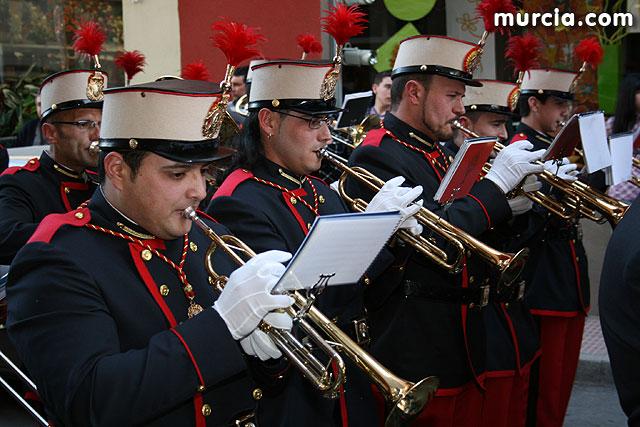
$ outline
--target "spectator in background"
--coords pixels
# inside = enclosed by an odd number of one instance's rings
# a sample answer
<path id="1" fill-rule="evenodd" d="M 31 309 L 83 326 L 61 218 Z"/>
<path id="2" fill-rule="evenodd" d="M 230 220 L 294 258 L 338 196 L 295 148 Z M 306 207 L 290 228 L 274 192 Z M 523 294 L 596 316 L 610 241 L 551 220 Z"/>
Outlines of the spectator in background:
<path id="1" fill-rule="evenodd" d="M 228 112 L 237 124 L 240 125 L 244 122 L 245 116 L 239 113 L 236 107 L 239 99 L 246 94 L 246 79 L 249 67 L 245 66 L 246 67 L 238 67 L 231 79 L 231 88 L 233 99 L 228 105 Z"/>
<path id="2" fill-rule="evenodd" d="M 633 73 L 626 76 L 620 85 L 617 101 L 615 115 L 609 118 L 606 123 L 606 129 L 608 137 L 609 135 L 625 132 L 636 132 L 640 126 L 640 73 Z M 611 196 L 626 202 L 632 202 L 640 193 L 640 188 L 628 181 L 610 187 L 606 193 Z M 634 156 L 640 160 L 639 147 L 634 143 Z M 640 170 L 634 166 L 632 170 L 633 175 L 640 176 Z"/>
<path id="3" fill-rule="evenodd" d="M 391 77 L 391 70 L 387 70 L 375 75 L 374 82 L 372 85 L 372 89 L 375 98 L 374 103 L 369 112 L 369 115 L 374 114 L 378 115 L 382 119 L 391 106 L 391 86 L 392 82 Z"/>
<path id="4" fill-rule="evenodd" d="M 37 113 L 37 117 L 25 123 L 19 131 L 17 139 L 16 147 L 27 146 L 42 145 L 46 143 L 46 142 L 42 135 L 42 131 L 40 122 L 40 118 L 42 113 L 41 108 L 41 98 L 39 93 L 35 99 L 35 104 Z"/>

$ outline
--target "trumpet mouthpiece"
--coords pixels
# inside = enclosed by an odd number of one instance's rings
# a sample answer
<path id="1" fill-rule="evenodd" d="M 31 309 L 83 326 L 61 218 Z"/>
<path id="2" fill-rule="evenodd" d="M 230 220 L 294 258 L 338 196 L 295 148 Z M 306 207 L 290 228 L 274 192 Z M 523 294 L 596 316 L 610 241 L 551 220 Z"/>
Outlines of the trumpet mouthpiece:
<path id="1" fill-rule="evenodd" d="M 183 216 L 187 219 L 193 219 L 197 215 L 195 210 L 192 206 L 188 206 L 190 207 L 185 208 L 183 212 Z"/>

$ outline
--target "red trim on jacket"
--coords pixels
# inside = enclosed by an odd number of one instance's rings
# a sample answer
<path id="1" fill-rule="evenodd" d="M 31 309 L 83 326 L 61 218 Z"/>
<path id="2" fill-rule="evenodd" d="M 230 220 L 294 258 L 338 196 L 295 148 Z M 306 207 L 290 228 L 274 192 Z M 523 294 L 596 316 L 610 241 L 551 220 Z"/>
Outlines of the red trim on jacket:
<path id="1" fill-rule="evenodd" d="M 4 170 L 1 175 L 12 175 L 16 172 L 20 170 L 25 170 L 33 172 L 33 171 L 37 170 L 40 166 L 40 164 L 38 158 L 34 158 L 30 160 L 23 166 L 16 166 L 10 167 Z"/>
<path id="2" fill-rule="evenodd" d="M 307 235 L 309 230 L 307 226 L 303 219 L 299 213 L 291 202 L 291 197 L 287 192 L 282 192 L 283 199 L 290 210 L 301 227 L 305 235 Z M 299 197 L 307 196 L 306 192 L 302 187 L 291 192 L 292 193 Z"/>
<path id="3" fill-rule="evenodd" d="M 190 350 L 180 335 L 173 328 L 177 327 L 177 322 L 173 314 L 160 294 L 157 285 L 151 276 L 140 254 L 144 248 L 136 243 L 131 242 L 129 245 L 133 260 L 140 275 L 147 288 L 169 322 L 171 326 L 171 331 L 178 336 L 190 357 L 198 375 L 201 385 L 205 385 L 200 371 Z M 198 392 L 193 396 L 196 424 L 197 427 L 206 427 L 206 422 L 205 418 L 202 413 L 203 401 L 202 394 Z M 156 238 L 153 246 L 159 246 L 160 249 L 164 249 L 164 242 Z"/>
<path id="4" fill-rule="evenodd" d="M 578 263 L 577 262 L 575 248 L 573 241 L 569 240 L 569 244 L 571 249 L 573 264 L 576 275 L 577 286 L 579 298 L 580 300 L 580 304 L 584 313 L 588 315 L 589 308 L 584 306 L 584 299 L 582 294 L 581 285 L 581 281 Z"/>
<path id="5" fill-rule="evenodd" d="M 556 310 L 536 309 L 530 309 L 530 312 L 534 315 L 544 316 L 561 317 L 575 317 L 581 314 L 585 314 L 580 311 L 560 311 Z"/>
<path id="6" fill-rule="evenodd" d="M 328 186 L 328 184 L 322 179 L 321 178 L 310 175 L 308 175 L 308 178 L 312 178 L 321 182 L 326 186 Z"/>
<path id="7" fill-rule="evenodd" d="M 526 135 L 523 133 L 519 133 L 515 135 L 514 135 L 509 144 L 513 144 L 515 142 L 522 140 L 526 140 L 528 139 Z"/>
<path id="8" fill-rule="evenodd" d="M 196 212 L 199 217 L 208 219 L 212 221 L 217 224 L 219 222 L 213 218 L 206 213 L 200 210 L 196 210 Z"/>
<path id="9" fill-rule="evenodd" d="M 505 317 L 507 321 L 513 344 L 516 356 L 516 364 L 518 368 L 520 375 L 522 375 L 521 364 L 521 360 L 518 342 L 517 335 L 511 319 L 505 308 L 505 304 L 500 302 L 500 308 Z"/>
<path id="10" fill-rule="evenodd" d="M 185 341 L 178 331 L 177 331 L 173 328 L 169 329 L 177 336 L 185 348 L 193 364 L 198 376 L 200 383 L 204 388 L 205 384 L 205 383 L 200 370 L 190 349 Z"/>
<path id="11" fill-rule="evenodd" d="M 489 215 L 486 209 L 481 201 L 476 197 L 471 194 L 468 194 L 468 196 L 474 199 L 481 207 L 484 212 L 488 222 L 488 228 L 491 228 L 491 220 Z"/>
<path id="12" fill-rule="evenodd" d="M 144 261 L 141 256 L 141 253 L 145 248 L 136 243 L 130 242 L 129 246 L 133 261 L 139 273 L 151 295 L 169 322 L 171 327 L 177 326 L 177 322 L 173 314 L 160 294 L 157 286 L 146 266 Z"/>
<path id="13" fill-rule="evenodd" d="M 224 196 L 231 196 L 234 191 L 238 185 L 244 181 L 253 177 L 252 172 L 246 169 L 239 168 L 234 171 L 226 178 L 222 184 L 214 194 L 212 199 L 217 197 Z"/>
<path id="14" fill-rule="evenodd" d="M 368 132 L 362 144 L 364 146 L 372 146 L 379 147 L 383 138 L 386 134 L 385 129 L 381 128 L 376 128 L 378 129 L 373 129 Z"/>
<path id="15" fill-rule="evenodd" d="M 40 242 L 49 243 L 56 232 L 63 225 L 83 226 L 89 222 L 91 218 L 88 208 L 83 208 L 62 214 L 50 214 L 43 219 L 36 230 L 30 238 L 27 243 L 36 242 Z"/>
<path id="16" fill-rule="evenodd" d="M 60 188 L 60 192 L 61 198 L 68 212 L 77 207 L 71 207 L 69 202 L 67 193 L 65 191 L 65 187 L 71 190 L 81 190 L 86 191 L 90 188 L 87 183 L 75 182 L 61 182 Z"/>
<path id="17" fill-rule="evenodd" d="M 467 335 L 467 317 L 468 305 L 461 305 L 461 316 L 464 340 L 465 344 L 465 348 L 470 369 L 474 378 L 481 390 L 485 391 L 483 376 L 485 374 L 478 375 L 475 370 L 473 364 L 468 342 Z M 468 272 L 466 262 L 466 256 L 463 260 L 462 281 L 461 288 L 468 288 Z"/>

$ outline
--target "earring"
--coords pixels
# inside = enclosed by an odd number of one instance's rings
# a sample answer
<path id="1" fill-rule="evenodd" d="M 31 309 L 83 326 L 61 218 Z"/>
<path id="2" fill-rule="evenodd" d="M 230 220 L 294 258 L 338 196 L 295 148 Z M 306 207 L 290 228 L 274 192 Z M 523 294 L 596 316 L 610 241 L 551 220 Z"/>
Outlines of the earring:
<path id="1" fill-rule="evenodd" d="M 272 138 L 272 134 L 268 134 L 268 139 L 270 140 Z"/>

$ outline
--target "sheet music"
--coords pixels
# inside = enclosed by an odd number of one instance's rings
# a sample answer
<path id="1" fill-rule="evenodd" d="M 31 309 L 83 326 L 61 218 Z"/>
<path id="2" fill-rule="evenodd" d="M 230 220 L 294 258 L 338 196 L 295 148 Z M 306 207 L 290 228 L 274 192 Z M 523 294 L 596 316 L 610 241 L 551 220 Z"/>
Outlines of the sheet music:
<path id="1" fill-rule="evenodd" d="M 401 215 L 397 211 L 378 213 L 357 213 L 330 215 L 317 217 L 309 232 L 278 282 L 271 292 L 278 293 L 289 290 L 310 288 L 316 283 L 321 275 L 333 275 L 329 281 L 328 286 L 353 284 L 358 281 L 400 224 Z"/>
<path id="2" fill-rule="evenodd" d="M 579 120 L 580 134 L 582 142 L 585 164 L 588 173 L 592 173 L 611 165 L 611 157 L 608 146 L 605 126 L 604 115 L 602 111 L 597 111 L 590 114 L 584 114 L 580 115 Z"/>
<path id="3" fill-rule="evenodd" d="M 339 129 L 357 125 L 367 116 L 369 104 L 373 95 L 373 91 L 368 91 L 348 94 L 346 94 L 342 106 L 343 111 L 340 112 L 337 119 L 336 129 Z"/>
<path id="4" fill-rule="evenodd" d="M 609 136 L 609 146 L 612 160 L 612 164 L 610 168 L 611 178 L 611 185 L 615 185 L 631 179 L 632 175 L 633 140 L 633 135 L 630 133 L 622 133 Z"/>
<path id="5" fill-rule="evenodd" d="M 444 203 L 449 202 L 467 195 L 479 176 L 482 168 L 488 159 L 497 141 L 497 137 L 479 137 L 465 140 L 448 169 L 442 180 L 440 185 L 434 196 L 434 200 L 440 203 Z"/>

